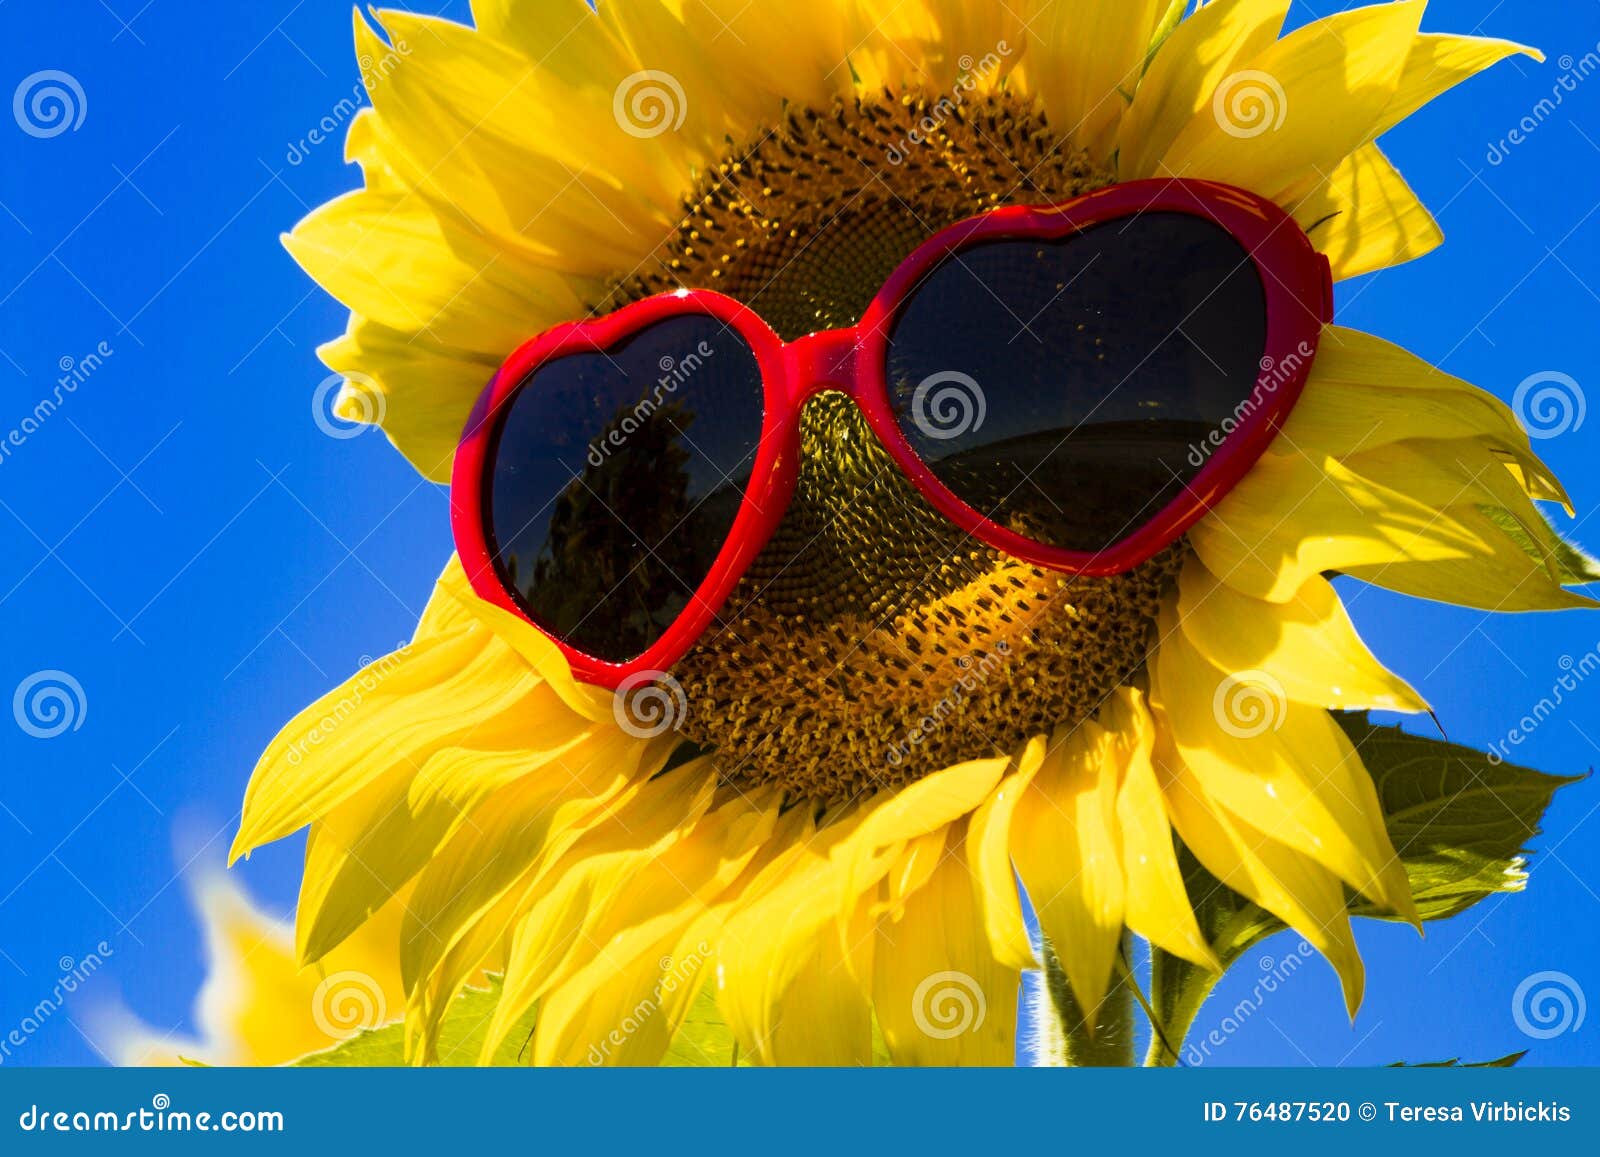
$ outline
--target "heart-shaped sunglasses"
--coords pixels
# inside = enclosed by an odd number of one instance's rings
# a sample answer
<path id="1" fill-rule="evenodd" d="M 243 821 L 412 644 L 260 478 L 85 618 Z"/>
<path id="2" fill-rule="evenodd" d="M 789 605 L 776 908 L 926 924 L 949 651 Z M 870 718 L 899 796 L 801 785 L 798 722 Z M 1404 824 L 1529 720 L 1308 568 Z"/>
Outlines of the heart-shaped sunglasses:
<path id="1" fill-rule="evenodd" d="M 1132 570 L 1176 540 L 1253 466 L 1300 393 L 1333 304 L 1329 264 L 1278 206 L 1237 188 L 1189 179 L 1124 183 L 1050 207 L 1001 207 L 946 228 L 917 249 L 889 277 L 857 325 L 783 342 L 751 306 L 703 289 L 662 293 L 596 319 L 562 325 L 524 344 L 505 362 L 476 405 L 455 455 L 451 514 L 458 553 L 478 594 L 527 620 L 560 646 L 578 678 L 607 687 L 670 667 L 695 644 L 782 520 L 797 481 L 802 406 L 821 390 L 840 390 L 857 404 L 875 437 L 931 506 L 973 538 L 1027 562 L 1064 573 L 1100 576 Z"/>

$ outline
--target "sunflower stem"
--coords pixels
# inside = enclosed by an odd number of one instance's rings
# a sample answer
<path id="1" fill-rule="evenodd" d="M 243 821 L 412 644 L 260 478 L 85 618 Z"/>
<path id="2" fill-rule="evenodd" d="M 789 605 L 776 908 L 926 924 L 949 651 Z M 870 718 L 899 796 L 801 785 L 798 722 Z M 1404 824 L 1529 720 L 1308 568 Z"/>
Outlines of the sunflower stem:
<path id="1" fill-rule="evenodd" d="M 1042 944 L 1044 988 L 1049 997 L 1048 1007 L 1039 1010 L 1050 1022 L 1044 1027 L 1042 1044 L 1046 1063 L 1079 1067 L 1131 1067 L 1135 1066 L 1134 1008 L 1133 992 L 1126 976 L 1117 976 L 1091 1021 L 1078 1001 L 1053 946 L 1047 941 Z"/>
<path id="2" fill-rule="evenodd" d="M 1221 976 L 1157 948 L 1152 948 L 1150 993 L 1152 1006 L 1161 1023 L 1161 1033 L 1153 1033 L 1144 1064 L 1148 1067 L 1172 1067 L 1181 1063 L 1178 1052 L 1202 1006 Z"/>

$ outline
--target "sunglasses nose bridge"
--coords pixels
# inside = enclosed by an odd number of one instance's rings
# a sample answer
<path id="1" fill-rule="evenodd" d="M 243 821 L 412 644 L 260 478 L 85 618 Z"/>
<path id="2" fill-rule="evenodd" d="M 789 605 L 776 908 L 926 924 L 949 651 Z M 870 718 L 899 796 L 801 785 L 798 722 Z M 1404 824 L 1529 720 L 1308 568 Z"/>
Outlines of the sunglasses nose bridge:
<path id="1" fill-rule="evenodd" d="M 817 394 L 827 390 L 838 390 L 853 396 L 856 392 L 858 349 L 857 333 L 853 328 L 813 333 L 801 338 L 785 347 L 785 362 L 792 403 L 798 407 Z"/>

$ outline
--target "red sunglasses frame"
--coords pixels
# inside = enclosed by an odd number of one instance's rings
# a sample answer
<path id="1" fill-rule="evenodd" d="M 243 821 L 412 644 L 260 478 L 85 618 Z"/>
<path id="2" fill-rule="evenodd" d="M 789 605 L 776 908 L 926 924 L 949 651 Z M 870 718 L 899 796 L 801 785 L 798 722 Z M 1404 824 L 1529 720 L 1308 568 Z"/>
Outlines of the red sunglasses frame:
<path id="1" fill-rule="evenodd" d="M 1122 183 L 1057 205 L 1001 207 L 950 226 L 919 246 L 890 276 L 855 327 L 818 332 L 786 344 L 751 308 L 717 292 L 685 289 L 656 295 L 595 319 L 562 324 L 525 343 L 508 358 L 480 397 L 462 435 L 454 461 L 451 496 L 453 530 L 459 556 L 478 596 L 532 624 L 561 649 L 577 679 L 612 689 L 667 670 L 699 640 L 785 515 L 798 474 L 801 408 L 824 389 L 841 390 L 859 406 L 873 433 L 927 500 L 953 524 L 992 547 L 1035 565 L 1066 573 L 1100 577 L 1124 572 L 1156 555 L 1197 521 L 1257 462 L 1303 389 L 1323 325 L 1333 317 L 1331 267 L 1293 220 L 1275 204 L 1245 190 L 1210 182 L 1176 179 Z M 898 311 L 925 274 L 949 256 L 977 242 L 1022 238 L 1053 240 L 1094 225 L 1147 212 L 1190 214 L 1214 222 L 1239 242 L 1257 266 L 1266 301 L 1266 340 L 1260 377 L 1251 397 L 1262 399 L 1240 418 L 1184 491 L 1126 538 L 1099 553 L 1070 552 L 1031 541 L 986 518 L 944 486 L 913 450 L 892 412 L 886 372 L 889 334 Z M 683 612 L 647 651 L 626 663 L 598 659 L 569 645 L 539 625 L 497 575 L 488 542 L 486 490 L 501 415 L 533 371 L 561 355 L 608 350 L 643 328 L 685 314 L 710 315 L 736 330 L 755 354 L 764 382 L 763 426 L 750 483 L 726 542 Z M 1295 367 L 1279 381 L 1283 365 Z"/>

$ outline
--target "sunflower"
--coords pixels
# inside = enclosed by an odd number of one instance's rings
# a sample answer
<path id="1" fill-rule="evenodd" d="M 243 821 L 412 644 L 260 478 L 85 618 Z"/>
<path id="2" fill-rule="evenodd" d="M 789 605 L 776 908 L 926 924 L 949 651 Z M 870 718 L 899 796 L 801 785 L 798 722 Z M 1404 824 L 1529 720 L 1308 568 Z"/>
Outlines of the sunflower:
<path id="1" fill-rule="evenodd" d="M 333 1047 L 361 1032 L 378 1027 L 401 1014 L 405 1003 L 395 953 L 402 903 L 396 902 L 313 967 L 302 967 L 296 956 L 292 926 L 262 909 L 242 887 L 210 871 L 194 887 L 194 902 L 204 935 L 207 976 L 195 1005 L 194 1020 L 200 1031 L 199 1039 L 186 1039 L 139 1022 L 123 1011 L 102 1018 L 114 1062 L 130 1066 L 172 1066 L 197 1063 L 214 1066 L 267 1066 L 284 1064 Z"/>
<path id="2" fill-rule="evenodd" d="M 1534 504 L 1566 497 L 1500 401 L 1380 339 L 1329 325 L 1304 395 L 1264 458 L 1184 539 L 1136 570 L 1111 578 L 1062 577 L 981 547 L 945 526 L 893 468 L 848 404 L 823 394 L 805 412 L 801 477 L 785 521 L 708 633 L 643 706 L 580 683 L 541 633 L 474 596 L 458 561 L 448 563 L 411 643 L 308 708 L 270 745 L 250 783 L 234 855 L 310 827 L 296 940 L 305 962 L 324 960 L 408 888 L 398 946 L 413 1057 L 429 1060 L 450 999 L 491 961 L 504 965 L 504 989 L 485 1055 L 535 1006 L 534 1063 L 655 1063 L 696 1001 L 711 995 L 746 1056 L 772 1064 L 870 1064 L 877 1031 L 895 1064 L 1010 1064 L 1021 974 L 1041 962 L 1023 915 L 1031 904 L 1055 969 L 1092 1024 L 1112 985 L 1127 930 L 1204 969 L 1220 966 L 1196 919 L 1179 852 L 1300 932 L 1336 969 L 1352 1013 L 1364 987 L 1346 893 L 1405 921 L 1418 916 L 1370 776 L 1331 711 L 1427 708 L 1359 639 L 1329 575 L 1489 611 L 1588 606 L 1563 587 L 1562 544 Z M 447 480 L 458 435 L 487 378 L 531 334 L 674 287 L 707 287 L 752 303 L 785 339 L 853 322 L 891 268 L 937 229 L 1001 203 L 1047 204 L 1137 177 L 1199 177 L 1248 189 L 1283 206 L 1345 279 L 1423 256 L 1443 236 L 1374 139 L 1457 82 L 1525 49 L 1503 41 L 1419 32 L 1423 0 L 1356 8 L 1282 34 L 1288 0 L 1213 0 L 1194 11 L 1156 0 L 805 0 L 479 0 L 473 27 L 395 11 L 354 23 L 371 101 L 347 136 L 365 186 L 314 211 L 285 240 L 306 271 L 352 311 L 349 330 L 320 354 L 346 381 L 336 407 L 346 419 L 375 422 L 427 479 Z"/>

